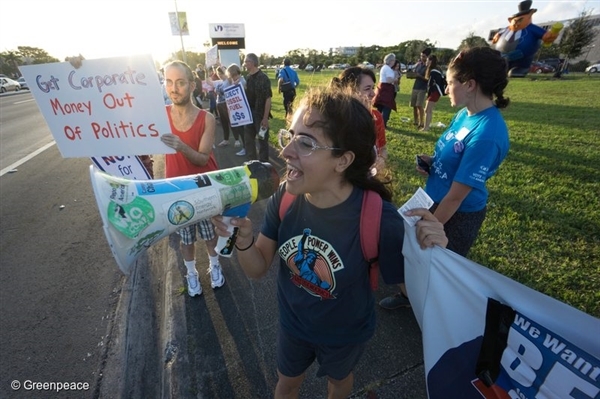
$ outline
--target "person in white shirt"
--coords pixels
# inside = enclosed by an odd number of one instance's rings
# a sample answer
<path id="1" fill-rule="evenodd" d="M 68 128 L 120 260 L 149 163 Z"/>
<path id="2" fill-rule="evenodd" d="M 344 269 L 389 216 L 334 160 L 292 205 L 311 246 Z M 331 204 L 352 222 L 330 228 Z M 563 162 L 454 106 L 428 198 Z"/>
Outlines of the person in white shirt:
<path id="1" fill-rule="evenodd" d="M 392 67 L 396 60 L 395 54 L 391 53 L 384 56 L 384 64 L 380 70 L 380 81 L 378 86 L 376 95 L 373 101 L 374 105 L 383 116 L 384 123 L 386 128 L 392 109 L 396 111 L 395 95 L 396 93 L 394 83 L 396 79 L 396 75 Z"/>

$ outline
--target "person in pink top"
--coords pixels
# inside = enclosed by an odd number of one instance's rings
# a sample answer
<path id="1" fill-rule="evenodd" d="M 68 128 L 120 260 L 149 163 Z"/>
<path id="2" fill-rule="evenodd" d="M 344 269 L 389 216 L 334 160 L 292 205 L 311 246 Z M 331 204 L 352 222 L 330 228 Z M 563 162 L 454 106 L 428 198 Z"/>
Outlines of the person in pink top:
<path id="1" fill-rule="evenodd" d="M 167 94 L 173 103 L 166 107 L 172 133 L 162 135 L 160 140 L 168 146 L 176 150 L 176 154 L 165 154 L 165 177 L 169 178 L 210 172 L 218 169 L 213 150 L 216 123 L 213 115 L 204 110 L 200 109 L 193 104 L 191 97 L 196 85 L 192 69 L 182 61 L 172 61 L 164 67 Z M 196 266 L 195 253 L 196 231 L 206 243 L 209 260 L 209 273 L 211 277 L 211 288 L 221 287 L 224 283 L 224 279 L 215 248 L 217 240 L 212 223 L 208 220 L 204 220 L 182 228 L 177 232 L 181 237 L 181 250 L 187 272 L 188 295 L 193 296 L 199 295 L 203 292 L 199 282 Z"/>

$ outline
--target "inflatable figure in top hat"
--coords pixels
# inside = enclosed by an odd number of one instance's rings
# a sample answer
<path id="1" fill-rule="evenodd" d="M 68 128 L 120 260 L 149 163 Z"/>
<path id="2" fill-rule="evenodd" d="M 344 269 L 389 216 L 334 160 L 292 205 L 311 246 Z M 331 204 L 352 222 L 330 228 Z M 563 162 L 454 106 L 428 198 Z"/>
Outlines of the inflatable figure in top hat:
<path id="1" fill-rule="evenodd" d="M 508 62 L 508 77 L 525 77 L 529 71 L 530 66 L 534 56 L 539 49 L 542 42 L 549 46 L 556 39 L 559 33 L 562 28 L 562 24 L 558 24 L 548 31 L 532 23 L 532 15 L 538 10 L 531 7 L 533 1 L 527 0 L 519 3 L 519 12 L 508 18 L 510 25 L 496 33 L 492 41 L 492 47 L 501 52 Z"/>

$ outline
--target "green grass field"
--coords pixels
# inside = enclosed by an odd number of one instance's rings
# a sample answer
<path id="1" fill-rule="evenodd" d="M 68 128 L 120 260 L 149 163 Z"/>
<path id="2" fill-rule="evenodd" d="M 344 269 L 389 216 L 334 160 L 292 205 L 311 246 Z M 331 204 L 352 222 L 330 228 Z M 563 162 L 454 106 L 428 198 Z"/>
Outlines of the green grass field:
<path id="1" fill-rule="evenodd" d="M 488 181 L 489 197 L 487 218 L 468 257 L 474 261 L 596 317 L 600 317 L 600 96 L 600 75 L 569 74 L 559 81 L 548 75 L 531 75 L 523 79 L 512 79 L 505 92 L 511 100 L 510 106 L 503 111 L 509 130 L 511 145 L 509 153 L 496 175 Z M 394 201 L 399 207 L 426 181 L 415 172 L 414 161 L 416 153 L 431 153 L 442 128 L 432 128 L 428 133 L 417 132 L 411 123 L 401 123 L 400 117 L 414 118 L 409 103 L 413 80 L 402 77 L 401 90 L 396 99 L 398 111 L 391 116 L 387 133 L 388 149 L 388 164 L 393 174 Z M 340 71 L 325 71 L 314 73 L 299 71 L 301 82 L 298 99 L 308 87 L 324 86 Z M 273 71 L 268 70 L 274 89 L 272 133 L 285 126 L 282 96 L 276 90 Z M 442 97 L 433 115 L 433 124 L 441 122 L 447 126 L 457 110 L 452 108 L 447 97 Z M 272 136 L 274 146 L 276 138 Z"/>

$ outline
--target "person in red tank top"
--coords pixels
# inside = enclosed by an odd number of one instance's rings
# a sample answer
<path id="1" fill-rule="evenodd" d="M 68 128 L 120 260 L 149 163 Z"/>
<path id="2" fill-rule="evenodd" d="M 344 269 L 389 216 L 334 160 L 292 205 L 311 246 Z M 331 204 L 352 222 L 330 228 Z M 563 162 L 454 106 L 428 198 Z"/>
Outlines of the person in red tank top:
<path id="1" fill-rule="evenodd" d="M 180 61 L 173 61 L 164 67 L 167 93 L 173 104 L 166 107 L 172 133 L 162 135 L 160 140 L 168 146 L 176 150 L 176 154 L 165 154 L 165 174 L 167 178 L 210 172 L 218 169 L 213 150 L 216 123 L 213 115 L 195 106 L 192 102 L 191 97 L 196 85 L 192 70 L 188 65 Z M 196 230 L 206 243 L 209 260 L 209 270 L 212 288 L 220 287 L 225 283 L 215 248 L 217 240 L 212 223 L 208 220 L 204 220 L 182 228 L 177 232 L 181 237 L 181 251 L 187 271 L 188 295 L 193 296 L 199 295 L 203 292 L 199 282 L 196 266 L 195 255 Z"/>

